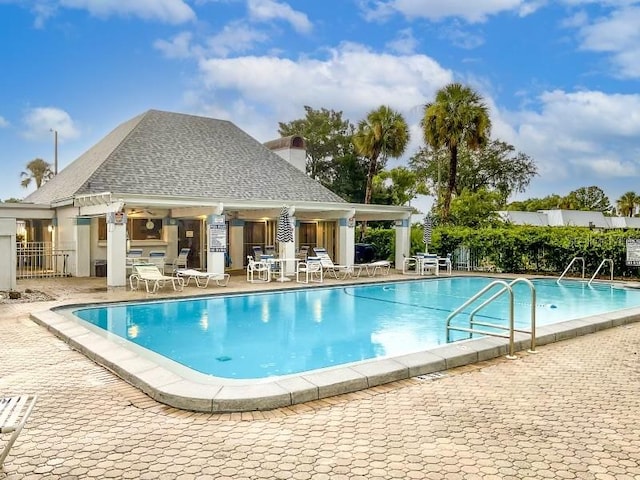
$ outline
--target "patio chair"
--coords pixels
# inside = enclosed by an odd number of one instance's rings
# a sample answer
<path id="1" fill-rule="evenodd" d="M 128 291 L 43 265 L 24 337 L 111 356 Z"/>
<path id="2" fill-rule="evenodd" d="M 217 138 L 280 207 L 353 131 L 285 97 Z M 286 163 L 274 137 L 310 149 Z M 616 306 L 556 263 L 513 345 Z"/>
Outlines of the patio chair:
<path id="1" fill-rule="evenodd" d="M 178 269 L 176 272 L 176 276 L 184 278 L 184 286 L 188 286 L 190 281 L 193 280 L 198 288 L 206 288 L 210 280 L 214 280 L 218 286 L 227 286 L 230 278 L 230 274 L 224 273 L 203 272 L 193 269 Z"/>
<path id="2" fill-rule="evenodd" d="M 252 256 L 247 256 L 248 263 L 247 264 L 247 281 L 251 283 L 258 282 L 269 282 L 271 279 L 270 267 L 269 263 L 260 261 L 255 261 Z"/>
<path id="3" fill-rule="evenodd" d="M 37 398 L 35 395 L 21 395 L 10 397 L 0 398 L 0 434 L 6 434 L 11 433 L 9 440 L 0 454 L 0 469 L 2 471 L 3 463 L 13 445 L 27 421 L 35 405 Z"/>
<path id="4" fill-rule="evenodd" d="M 408 257 L 405 256 L 403 260 L 403 267 L 402 274 L 419 274 L 419 265 L 418 258 L 414 256 Z"/>
<path id="5" fill-rule="evenodd" d="M 448 253 L 446 257 L 438 257 L 438 263 L 439 269 L 445 269 L 448 275 L 452 275 L 452 262 L 451 253 Z"/>
<path id="6" fill-rule="evenodd" d="M 138 290 L 140 282 L 144 282 L 147 293 L 156 293 L 158 289 L 163 287 L 167 284 L 171 283 L 175 291 L 182 290 L 184 285 L 184 279 L 180 277 L 168 276 L 164 275 L 156 265 L 148 264 L 142 264 L 138 265 L 133 265 L 133 274 L 129 277 L 131 290 Z"/>
<path id="7" fill-rule="evenodd" d="M 261 246 L 253 246 L 252 249 L 253 253 L 253 257 L 255 260 L 256 261 L 261 261 L 262 259 L 262 255 L 264 254 L 263 250 Z"/>
<path id="8" fill-rule="evenodd" d="M 353 268 L 349 266 L 345 265 L 340 265 L 334 264 L 331 258 L 328 254 L 325 248 L 315 247 L 314 250 L 315 254 L 320 260 L 323 269 L 327 271 L 328 274 L 332 275 L 336 279 L 340 278 L 343 279 L 353 274 Z"/>
<path id="9" fill-rule="evenodd" d="M 424 275 L 430 272 L 437 276 L 439 275 L 439 263 L 437 254 L 422 254 L 419 259 L 419 264 L 420 274 Z"/>
<path id="10" fill-rule="evenodd" d="M 181 268 L 185 269 L 188 268 L 188 257 L 190 253 L 190 248 L 182 248 L 179 253 L 177 257 L 170 262 L 166 263 L 163 271 L 166 271 L 166 267 L 171 267 L 171 271 L 172 273 L 178 269 Z"/>
<path id="11" fill-rule="evenodd" d="M 298 262 L 296 273 L 296 281 L 299 283 L 323 283 L 323 267 L 319 257 L 308 257 L 306 262 Z M 301 281 L 301 275 L 305 276 Z"/>

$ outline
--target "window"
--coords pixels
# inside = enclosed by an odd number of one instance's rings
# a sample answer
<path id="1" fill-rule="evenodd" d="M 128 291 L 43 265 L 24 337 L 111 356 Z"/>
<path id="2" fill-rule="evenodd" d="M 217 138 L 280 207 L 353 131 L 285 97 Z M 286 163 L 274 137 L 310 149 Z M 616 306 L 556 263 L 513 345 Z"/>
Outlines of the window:
<path id="1" fill-rule="evenodd" d="M 141 240 L 162 239 L 162 219 L 136 218 L 129 218 L 127 221 L 127 230 L 130 240 Z M 107 228 L 106 219 L 103 217 L 98 217 L 98 240 L 107 241 Z"/>

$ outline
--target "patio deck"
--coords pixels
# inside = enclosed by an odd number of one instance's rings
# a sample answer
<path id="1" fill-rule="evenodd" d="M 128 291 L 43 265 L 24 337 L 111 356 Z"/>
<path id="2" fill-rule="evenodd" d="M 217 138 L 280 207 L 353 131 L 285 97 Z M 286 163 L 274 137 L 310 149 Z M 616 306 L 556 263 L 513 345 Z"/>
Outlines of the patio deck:
<path id="1" fill-rule="evenodd" d="M 523 354 L 513 362 L 501 358 L 424 377 L 407 379 L 359 392 L 268 411 L 218 414 L 187 412 L 160 404 L 77 352 L 29 319 L 29 312 L 62 303 L 144 298 L 145 292 L 104 292 L 104 279 L 61 279 L 19 282 L 19 288 L 41 289 L 58 297 L 54 302 L 0 305 L 0 391 L 4 395 L 37 392 L 40 401 L 6 461 L 0 479 L 47 478 L 138 478 L 225 479 L 290 478 L 294 479 L 493 478 L 630 478 L 640 478 L 640 385 L 639 366 L 640 323 L 634 323 L 540 347 L 537 355 Z M 240 277 L 234 277 L 226 289 L 214 287 L 207 290 L 254 289 Z M 193 288 L 183 294 L 201 294 L 203 290 Z"/>

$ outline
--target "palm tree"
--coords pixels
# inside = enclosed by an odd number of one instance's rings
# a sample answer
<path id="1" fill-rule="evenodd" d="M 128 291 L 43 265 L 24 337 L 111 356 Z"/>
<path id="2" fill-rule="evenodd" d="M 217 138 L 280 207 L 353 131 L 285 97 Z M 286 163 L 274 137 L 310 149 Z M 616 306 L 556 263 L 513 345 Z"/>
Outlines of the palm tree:
<path id="1" fill-rule="evenodd" d="M 403 154 L 409 141 L 410 136 L 409 127 L 401 114 L 386 106 L 382 106 L 375 110 L 371 111 L 366 118 L 359 122 L 353 141 L 357 153 L 368 160 L 368 164 L 364 203 L 367 204 L 371 203 L 373 178 L 385 165 L 387 158 L 397 158 Z"/>
<path id="2" fill-rule="evenodd" d="M 53 172 L 49 163 L 40 158 L 36 158 L 28 163 L 26 166 L 26 171 L 21 172 L 21 177 L 23 177 L 21 184 L 23 188 L 27 188 L 31 184 L 31 180 L 35 181 L 36 188 L 40 188 L 45 183 L 53 177 Z"/>
<path id="3" fill-rule="evenodd" d="M 472 89 L 457 83 L 451 83 L 438 91 L 434 102 L 425 105 L 422 126 L 426 143 L 436 150 L 444 147 L 449 153 L 449 174 L 447 187 L 442 208 L 442 219 L 446 220 L 449 215 L 452 194 L 455 190 L 457 179 L 458 150 L 460 145 L 465 145 L 473 151 L 487 144 L 489 138 L 491 126 L 488 109 L 481 96 Z"/>
<path id="4" fill-rule="evenodd" d="M 630 217 L 634 216 L 637 206 L 640 205 L 640 197 L 636 193 L 632 191 L 628 191 L 621 196 L 617 201 L 617 210 L 620 215 Z"/>

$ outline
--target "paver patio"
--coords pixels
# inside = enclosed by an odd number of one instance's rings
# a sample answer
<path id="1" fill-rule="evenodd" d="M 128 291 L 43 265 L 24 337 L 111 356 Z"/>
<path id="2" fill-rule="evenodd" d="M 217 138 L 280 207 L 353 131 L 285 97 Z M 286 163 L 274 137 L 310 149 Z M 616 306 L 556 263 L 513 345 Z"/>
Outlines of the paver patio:
<path id="1" fill-rule="evenodd" d="M 145 479 L 395 479 L 521 479 L 525 478 L 640 479 L 640 322 L 540 347 L 537 356 L 519 352 L 519 360 L 499 359 L 446 372 L 443 376 L 406 380 L 347 395 L 272 411 L 214 415 L 180 411 L 156 402 L 80 354 L 29 319 L 29 312 L 55 303 L 0 305 L 0 394 L 38 393 L 38 404 L 7 459 L 0 479 L 140 478 Z M 69 280 L 57 285 L 56 295 L 61 301 L 136 297 L 137 292 L 108 292 Z"/>

